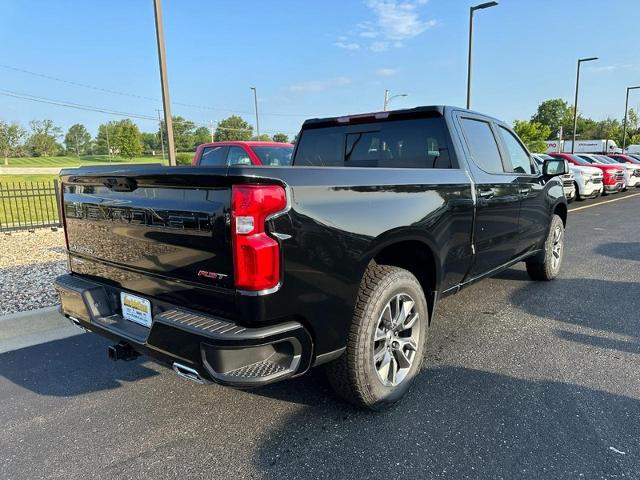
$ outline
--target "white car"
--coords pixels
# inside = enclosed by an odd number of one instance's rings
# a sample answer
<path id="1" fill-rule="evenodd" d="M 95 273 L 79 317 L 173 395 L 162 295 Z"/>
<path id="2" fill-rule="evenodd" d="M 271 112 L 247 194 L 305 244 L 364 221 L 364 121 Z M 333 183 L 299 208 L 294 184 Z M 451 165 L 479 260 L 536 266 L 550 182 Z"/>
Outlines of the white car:
<path id="1" fill-rule="evenodd" d="M 601 189 L 598 193 L 597 185 L 594 183 L 589 175 L 589 181 L 585 183 L 582 173 L 579 171 L 576 175 L 576 169 L 582 169 L 597 170 L 600 175 L 600 186 L 602 189 L 602 175 L 599 169 L 597 169 L 590 167 L 581 167 L 575 166 L 569 163 L 570 173 L 562 176 L 563 188 L 566 197 L 568 201 L 600 195 Z M 541 169 L 545 160 L 555 158 L 546 154 L 533 154 L 533 157 L 540 169 Z M 597 195 L 593 194 L 597 191 Z"/>
<path id="2" fill-rule="evenodd" d="M 640 185 L 640 176 L 636 176 L 636 170 L 640 170 L 637 165 L 624 163 L 619 162 L 605 155 L 593 154 L 579 154 L 578 156 L 592 163 L 592 160 L 597 163 L 606 164 L 611 164 L 625 168 L 624 169 L 625 188 L 635 187 Z"/>

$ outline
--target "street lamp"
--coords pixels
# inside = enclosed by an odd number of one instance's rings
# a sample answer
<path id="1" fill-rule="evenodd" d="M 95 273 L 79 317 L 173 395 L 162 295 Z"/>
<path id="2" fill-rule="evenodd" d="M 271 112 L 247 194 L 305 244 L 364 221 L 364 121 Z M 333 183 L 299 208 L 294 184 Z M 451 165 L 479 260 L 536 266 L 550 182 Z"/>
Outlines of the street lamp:
<path id="1" fill-rule="evenodd" d="M 627 120 L 628 114 L 628 108 L 629 94 L 630 90 L 636 89 L 640 89 L 640 86 L 634 86 L 632 87 L 627 87 L 626 92 L 626 96 L 625 109 L 623 127 L 623 140 L 622 153 L 624 153 L 625 152 L 626 142 Z"/>
<path id="2" fill-rule="evenodd" d="M 260 139 L 259 138 L 260 136 L 259 123 L 258 105 L 257 96 L 257 92 L 256 87 L 250 87 L 254 94 L 255 113 L 256 121 L 256 138 Z"/>
<path id="3" fill-rule="evenodd" d="M 389 93 L 390 93 L 388 89 L 385 89 L 384 96 L 383 111 L 387 111 L 388 105 L 392 99 L 400 97 L 406 97 L 409 95 L 407 94 L 398 94 L 390 96 L 389 97 Z"/>
<path id="4" fill-rule="evenodd" d="M 578 102 L 579 83 L 580 75 L 580 67 L 582 62 L 585 62 L 598 60 L 598 57 L 590 57 L 588 58 L 578 59 L 577 67 L 576 86 L 575 90 L 574 111 L 573 128 L 572 139 L 572 143 L 571 154 L 574 153 L 576 137 L 577 122 Z"/>
<path id="5" fill-rule="evenodd" d="M 156 33 L 161 85 L 165 125 L 167 130 L 168 156 L 170 166 L 176 166 L 173 129 L 171 112 L 170 107 L 170 101 L 168 80 L 166 62 L 166 55 L 165 51 L 161 0 L 154 0 L 154 6 Z"/>
<path id="6" fill-rule="evenodd" d="M 478 5 L 470 7 L 469 29 L 468 64 L 467 87 L 467 93 L 466 108 L 469 109 L 471 104 L 471 88 L 472 66 L 472 58 L 473 36 L 473 25 L 474 11 L 493 7 L 498 5 L 498 2 L 492 1 Z"/>

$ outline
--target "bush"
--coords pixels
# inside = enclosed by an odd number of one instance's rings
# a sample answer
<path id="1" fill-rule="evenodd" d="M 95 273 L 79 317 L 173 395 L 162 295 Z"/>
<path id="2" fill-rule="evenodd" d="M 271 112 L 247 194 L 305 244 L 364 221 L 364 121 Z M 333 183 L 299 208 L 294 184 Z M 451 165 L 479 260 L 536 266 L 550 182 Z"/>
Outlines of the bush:
<path id="1" fill-rule="evenodd" d="M 193 152 L 178 152 L 176 155 L 176 161 L 177 165 L 190 165 L 192 161 L 194 154 Z"/>

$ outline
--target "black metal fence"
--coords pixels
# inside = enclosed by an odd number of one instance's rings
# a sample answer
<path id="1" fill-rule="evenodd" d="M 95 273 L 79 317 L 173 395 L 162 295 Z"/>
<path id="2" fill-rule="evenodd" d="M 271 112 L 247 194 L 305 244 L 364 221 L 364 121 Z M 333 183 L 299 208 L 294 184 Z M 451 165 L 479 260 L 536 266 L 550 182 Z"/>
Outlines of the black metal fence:
<path id="1" fill-rule="evenodd" d="M 8 182 L 0 181 L 0 232 L 6 232 L 51 227 L 61 227 L 61 221 L 59 199 L 58 180 L 43 182 Z"/>

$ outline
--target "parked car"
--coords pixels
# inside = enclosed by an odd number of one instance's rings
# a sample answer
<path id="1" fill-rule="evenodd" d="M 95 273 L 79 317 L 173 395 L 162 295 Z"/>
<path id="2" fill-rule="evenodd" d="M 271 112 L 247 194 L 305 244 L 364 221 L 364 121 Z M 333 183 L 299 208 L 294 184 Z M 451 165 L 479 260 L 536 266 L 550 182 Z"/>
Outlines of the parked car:
<path id="1" fill-rule="evenodd" d="M 191 165 L 198 166 L 264 165 L 275 166 L 290 165 L 294 146 L 287 143 L 250 141 L 232 141 L 228 142 L 217 142 L 202 144 L 197 147 L 194 157 Z"/>
<path id="2" fill-rule="evenodd" d="M 290 167 L 234 165 L 170 167 L 137 165 L 80 167 L 61 171 L 61 198 L 70 272 L 56 279 L 63 314 L 78 325 L 119 342 L 108 349 L 112 359 L 130 359 L 143 352 L 172 366 L 178 375 L 200 383 L 213 382 L 238 387 L 258 386 L 304 374 L 312 366 L 326 364 L 330 382 L 341 396 L 359 406 L 380 410 L 401 399 L 421 369 L 429 327 L 437 300 L 521 261 L 525 262 L 528 274 L 535 280 L 552 280 L 559 274 L 563 258 L 567 203 L 559 177 L 569 172 L 564 158 L 546 160 L 540 173 L 534 166 L 529 152 L 506 123 L 478 113 L 452 107 L 436 106 L 305 121 Z"/>
<path id="3" fill-rule="evenodd" d="M 624 165 L 627 169 L 632 181 L 627 184 L 632 187 L 634 183 L 636 187 L 640 187 L 640 156 L 621 154 L 609 154 L 608 157 L 619 163 Z M 635 182 L 633 181 L 635 178 Z"/>
<path id="4" fill-rule="evenodd" d="M 588 161 L 592 160 L 599 163 L 621 166 L 624 170 L 625 189 L 640 185 L 640 168 L 636 166 L 619 161 L 605 155 L 579 155 L 583 158 Z"/>
<path id="5" fill-rule="evenodd" d="M 575 176 L 571 171 L 565 175 L 561 176 L 563 184 L 563 188 L 565 196 L 570 203 L 576 198 L 577 192 Z M 545 154 L 533 154 L 533 157 L 539 169 L 543 168 L 544 161 L 550 159 L 554 158 L 550 156 Z"/>
<path id="6" fill-rule="evenodd" d="M 625 156 L 631 159 L 633 159 L 640 163 L 640 154 L 626 154 Z"/>
<path id="7" fill-rule="evenodd" d="M 602 170 L 603 176 L 603 182 L 604 186 L 603 195 L 607 193 L 616 193 L 622 191 L 625 187 L 624 174 L 624 170 L 622 166 L 611 165 L 595 162 L 590 162 L 576 155 L 565 153 L 550 153 L 549 155 L 558 158 L 562 158 L 575 165 L 582 166 L 591 166 Z"/>
<path id="8" fill-rule="evenodd" d="M 570 172 L 574 175 L 575 188 L 577 200 L 583 200 L 589 198 L 595 198 L 599 196 L 603 193 L 604 186 L 603 183 L 603 171 L 594 167 L 573 164 L 569 163 Z M 544 159 L 555 157 L 545 154 L 537 154 Z"/>

